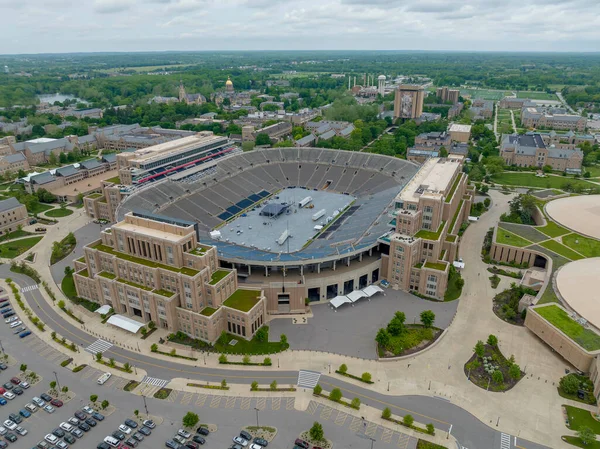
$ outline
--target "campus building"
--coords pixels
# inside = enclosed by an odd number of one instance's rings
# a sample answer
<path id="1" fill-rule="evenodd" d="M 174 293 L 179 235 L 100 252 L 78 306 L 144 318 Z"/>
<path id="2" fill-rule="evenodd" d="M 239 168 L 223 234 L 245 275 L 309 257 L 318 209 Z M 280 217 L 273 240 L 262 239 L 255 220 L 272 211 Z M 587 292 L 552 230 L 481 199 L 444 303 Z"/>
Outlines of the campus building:
<path id="1" fill-rule="evenodd" d="M 100 304 L 112 307 L 115 313 L 142 323 L 154 322 L 160 328 L 173 332 L 181 331 L 192 337 L 213 343 L 224 330 L 248 341 L 264 323 L 266 316 L 265 297 L 259 288 L 238 288 L 236 270 L 219 268 L 216 247 L 198 244 L 198 224 L 155 215 L 147 215 L 131 212 L 126 214 L 124 220 L 101 232 L 100 239 L 84 247 L 84 256 L 75 261 L 74 281 L 78 296 Z"/>
<path id="2" fill-rule="evenodd" d="M 17 201 L 15 197 L 13 197 L 0 201 L 0 235 L 4 235 L 8 233 L 16 231 L 20 225 L 24 226 L 28 224 L 29 220 L 28 214 L 25 206 Z"/>
<path id="3" fill-rule="evenodd" d="M 541 168 L 548 165 L 554 170 L 564 171 L 568 170 L 581 171 L 584 153 L 579 149 L 570 149 L 560 148 L 552 144 L 547 146 L 542 135 L 538 133 L 528 133 L 523 135 L 514 134 L 510 135 L 503 135 L 500 148 L 500 156 L 503 158 L 506 165 L 512 165 L 520 167 L 537 167 Z"/>
<path id="4" fill-rule="evenodd" d="M 459 124 L 454 123 L 449 126 L 448 134 L 449 133 L 451 141 L 456 142 L 462 143 L 466 143 L 470 140 L 471 134 L 471 125 Z"/>
<path id="5" fill-rule="evenodd" d="M 442 102 L 445 103 L 449 102 L 453 104 L 453 105 L 459 103 L 460 89 L 450 89 L 447 87 L 436 88 L 436 96 L 441 99 Z"/>
<path id="6" fill-rule="evenodd" d="M 576 115 L 572 115 L 560 113 L 553 113 L 549 111 L 545 111 L 538 108 L 528 107 L 521 110 L 521 123 L 523 127 L 532 128 L 545 128 L 559 130 L 573 130 L 581 132 L 585 131 L 587 123 L 587 118 Z"/>
<path id="7" fill-rule="evenodd" d="M 395 92 L 394 105 L 394 118 L 409 119 L 416 119 L 422 116 L 423 112 L 424 90 L 422 86 L 418 85 L 399 85 Z"/>
<path id="8" fill-rule="evenodd" d="M 447 158 L 430 158 L 395 198 L 395 210 L 392 215 L 395 221 L 395 229 L 381 238 L 380 242 L 390 245 L 386 255 L 382 256 L 382 271 L 385 277 L 393 288 L 413 292 L 442 301 L 447 287 L 450 266 L 457 257 L 458 245 L 458 231 L 463 223 L 467 220 L 472 201 L 471 191 L 467 187 L 467 176 L 462 173 L 463 157 L 458 156 Z"/>

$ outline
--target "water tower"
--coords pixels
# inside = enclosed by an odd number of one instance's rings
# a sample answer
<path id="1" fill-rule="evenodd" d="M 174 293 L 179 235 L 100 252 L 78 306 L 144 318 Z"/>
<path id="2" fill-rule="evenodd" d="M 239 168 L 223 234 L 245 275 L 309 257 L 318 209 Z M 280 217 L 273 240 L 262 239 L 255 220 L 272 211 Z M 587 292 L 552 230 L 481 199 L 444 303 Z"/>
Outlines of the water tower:
<path id="1" fill-rule="evenodd" d="M 384 92 L 386 77 L 385 75 L 379 75 L 378 78 L 378 92 L 382 97 L 384 96 Z"/>

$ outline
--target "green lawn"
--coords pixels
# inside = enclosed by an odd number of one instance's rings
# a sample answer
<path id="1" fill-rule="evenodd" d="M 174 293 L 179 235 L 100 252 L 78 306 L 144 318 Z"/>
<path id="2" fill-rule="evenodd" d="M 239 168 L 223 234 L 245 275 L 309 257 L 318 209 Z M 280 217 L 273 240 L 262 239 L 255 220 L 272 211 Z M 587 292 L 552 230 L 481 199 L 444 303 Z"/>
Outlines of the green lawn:
<path id="1" fill-rule="evenodd" d="M 428 328 L 418 325 L 408 325 L 405 329 L 399 336 L 390 336 L 390 342 L 384 349 L 390 352 L 395 356 L 401 355 L 406 351 L 411 349 L 419 345 L 425 341 L 430 341 L 434 338 L 436 329 L 432 328 Z"/>
<path id="2" fill-rule="evenodd" d="M 259 300 L 260 292 L 256 290 L 249 290 L 237 289 L 223 304 L 223 305 L 240 311 L 247 312 L 253 308 Z"/>
<path id="3" fill-rule="evenodd" d="M 0 245 L 0 257 L 12 259 L 27 251 L 37 244 L 43 237 L 42 236 L 38 236 L 9 242 Z"/>
<path id="4" fill-rule="evenodd" d="M 69 216 L 69 215 L 73 214 L 73 211 L 69 209 L 56 208 L 51 210 L 50 210 L 45 213 L 46 216 L 56 218 Z"/>
<path id="5" fill-rule="evenodd" d="M 441 233 L 444 227 L 446 221 L 442 221 L 437 231 L 437 232 L 430 231 L 422 229 L 415 234 L 416 239 L 417 238 L 422 238 L 428 240 L 438 240 Z"/>
<path id="6" fill-rule="evenodd" d="M 540 227 L 535 228 L 542 232 L 550 237 L 558 237 L 562 235 L 566 234 L 570 232 L 570 230 L 564 228 L 549 220 L 547 220 L 547 225 Z"/>
<path id="7" fill-rule="evenodd" d="M 99 308 L 100 304 L 81 298 L 77 297 L 77 293 L 75 288 L 73 276 L 69 275 L 64 277 L 61 283 L 61 289 L 66 297 L 73 302 L 80 305 L 84 307 L 89 311 L 93 312 Z"/>
<path id="8" fill-rule="evenodd" d="M 441 271 L 445 271 L 447 264 L 445 263 L 440 263 L 426 262 L 424 266 L 427 268 L 433 269 Z"/>
<path id="9" fill-rule="evenodd" d="M 499 100 L 506 96 L 512 93 L 508 91 L 488 89 L 460 89 L 460 95 L 462 96 L 469 95 L 473 98 L 488 100 Z"/>
<path id="10" fill-rule="evenodd" d="M 498 228 L 496 234 L 496 243 L 503 244 L 518 247 L 524 247 L 532 244 L 533 242 L 525 239 L 513 233 L 501 228 Z"/>
<path id="11" fill-rule="evenodd" d="M 289 344 L 283 344 L 279 341 L 273 342 L 266 341 L 260 342 L 254 338 L 252 340 L 248 341 L 239 336 L 234 335 L 227 333 L 224 337 L 220 337 L 214 345 L 215 351 L 222 353 L 237 354 L 246 354 L 250 355 L 257 354 L 270 354 L 285 351 L 289 346 Z M 235 345 L 230 345 L 231 340 L 236 340 Z M 268 330 L 268 326 L 265 326 Z"/>
<path id="12" fill-rule="evenodd" d="M 568 178 L 560 176 L 536 177 L 534 173 L 522 172 L 504 172 L 499 174 L 492 176 L 492 181 L 497 184 L 515 186 L 523 186 L 543 188 L 551 188 L 562 189 L 565 184 L 569 183 L 572 187 L 579 186 L 583 188 L 592 188 L 597 186 L 589 182 L 572 178 Z"/>
<path id="13" fill-rule="evenodd" d="M 567 312 L 555 305 L 551 305 L 537 308 L 535 310 L 538 314 L 560 330 L 570 338 L 579 344 L 583 348 L 589 351 L 594 351 L 600 349 L 600 336 L 592 331 L 583 327 L 582 325 L 570 318 Z"/>
<path id="14" fill-rule="evenodd" d="M 532 242 L 540 242 L 548 239 L 548 237 L 539 231 L 533 226 L 517 224 L 513 223 L 501 222 L 499 224 L 499 228 L 506 230 L 523 238 Z"/>
<path id="15" fill-rule="evenodd" d="M 577 260 L 584 259 L 585 257 L 570 249 L 564 245 L 554 240 L 549 240 L 540 243 L 540 245 L 552 251 L 569 259 L 573 260 Z"/>
<path id="16" fill-rule="evenodd" d="M 557 96 L 553 93 L 550 94 L 545 92 L 522 91 L 518 91 L 517 94 L 517 98 L 520 98 L 536 100 L 551 100 L 558 101 Z"/>
<path id="17" fill-rule="evenodd" d="M 0 237 L 0 241 L 3 241 L 10 240 L 27 236 L 32 235 L 33 235 L 33 233 L 26 231 L 21 230 L 17 230 L 12 232 L 8 234 L 6 234 Z"/>
<path id="18" fill-rule="evenodd" d="M 209 282 L 210 285 L 214 285 L 216 284 L 227 276 L 230 272 L 231 271 L 222 270 L 218 270 L 213 273 Z"/>
<path id="19" fill-rule="evenodd" d="M 564 405 L 565 409 L 566 409 L 569 421 L 569 427 L 571 430 L 578 431 L 582 427 L 587 427 L 593 430 L 595 434 L 600 434 L 600 422 L 595 419 L 589 411 L 579 408 L 567 405 Z"/>
<path id="20" fill-rule="evenodd" d="M 578 437 L 574 436 L 562 436 L 562 439 L 568 443 L 577 447 L 583 448 L 586 449 L 600 449 L 600 442 L 596 441 L 590 444 L 586 445 L 583 444 L 583 443 Z"/>
<path id="21" fill-rule="evenodd" d="M 595 178 L 596 177 L 600 177 L 600 165 L 596 165 L 592 166 L 584 167 L 584 172 L 587 171 L 589 171 L 591 175 L 591 177 Z"/>
<path id="22" fill-rule="evenodd" d="M 419 439 L 417 443 L 417 448 L 415 449 L 447 449 L 446 446 L 442 446 L 425 440 Z"/>
<path id="23" fill-rule="evenodd" d="M 600 241 L 592 238 L 584 237 L 575 233 L 573 233 L 562 237 L 563 244 L 577 251 L 587 257 L 600 257 Z"/>
<path id="24" fill-rule="evenodd" d="M 42 212 L 48 211 L 54 208 L 54 206 L 41 203 L 35 203 L 35 204 L 32 208 L 28 209 L 28 212 L 34 214 L 38 214 Z"/>

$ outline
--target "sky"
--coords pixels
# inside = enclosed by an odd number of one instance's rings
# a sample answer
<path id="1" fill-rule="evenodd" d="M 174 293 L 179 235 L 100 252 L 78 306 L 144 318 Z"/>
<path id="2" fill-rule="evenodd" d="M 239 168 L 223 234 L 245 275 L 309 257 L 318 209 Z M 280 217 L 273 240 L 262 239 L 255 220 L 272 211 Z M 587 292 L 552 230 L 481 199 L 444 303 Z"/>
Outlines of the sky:
<path id="1" fill-rule="evenodd" d="M 2 19 L 2 54 L 117 51 L 272 50 L 430 50 L 493 51 L 600 51 L 600 1 L 595 0 L 23 0 L 0 0 L 0 15 Z"/>

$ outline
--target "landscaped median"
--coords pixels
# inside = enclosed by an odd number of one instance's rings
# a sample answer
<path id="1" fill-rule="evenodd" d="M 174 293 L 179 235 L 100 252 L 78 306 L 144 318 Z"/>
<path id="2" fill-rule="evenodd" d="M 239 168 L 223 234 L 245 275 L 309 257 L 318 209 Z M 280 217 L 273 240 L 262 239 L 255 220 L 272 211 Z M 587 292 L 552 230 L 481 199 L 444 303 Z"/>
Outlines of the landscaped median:
<path id="1" fill-rule="evenodd" d="M 45 331 L 45 324 L 33 313 L 31 309 L 28 308 L 22 300 L 20 295 L 19 290 L 15 285 L 9 277 L 5 280 L 10 287 L 13 293 L 15 301 L 17 302 L 19 306 L 24 312 L 28 317 L 33 324 L 41 331 Z"/>
<path id="2" fill-rule="evenodd" d="M 366 372 L 363 373 L 360 377 L 349 373 L 347 372 L 348 368 L 346 364 L 342 364 L 335 372 L 337 374 L 363 382 L 368 384 L 372 384 L 374 383 L 371 379 L 372 377 L 370 373 Z"/>
<path id="3" fill-rule="evenodd" d="M 333 388 L 329 394 L 324 394 L 321 386 L 318 383 L 313 390 L 313 395 L 319 397 L 324 398 L 342 405 L 351 408 L 358 410 L 360 409 L 361 402 L 359 398 L 355 397 L 351 402 L 344 401 L 341 390 L 338 388 Z"/>
<path id="4" fill-rule="evenodd" d="M 435 435 L 435 426 L 431 423 L 427 424 L 424 428 L 419 426 L 415 424 L 414 419 L 410 414 L 405 415 L 401 420 L 394 418 L 390 409 L 386 407 L 383 411 L 381 417 L 383 419 L 406 427 L 421 433 L 432 435 Z"/>

